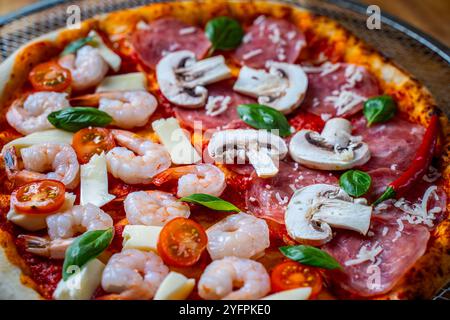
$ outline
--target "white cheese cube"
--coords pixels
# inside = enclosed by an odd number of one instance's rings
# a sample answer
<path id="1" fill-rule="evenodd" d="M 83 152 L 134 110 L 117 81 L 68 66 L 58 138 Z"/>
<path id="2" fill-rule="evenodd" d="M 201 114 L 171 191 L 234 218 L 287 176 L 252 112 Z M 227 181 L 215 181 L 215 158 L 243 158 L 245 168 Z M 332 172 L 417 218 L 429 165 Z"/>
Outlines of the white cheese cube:
<path id="1" fill-rule="evenodd" d="M 131 91 L 142 90 L 147 91 L 147 80 L 145 74 L 141 72 L 134 72 L 136 73 L 131 73 L 119 75 L 110 76 L 103 79 L 103 80 L 97 88 L 95 92 L 118 91 Z"/>
<path id="2" fill-rule="evenodd" d="M 80 204 L 83 205 L 90 203 L 100 207 L 113 200 L 115 196 L 108 193 L 108 182 L 106 158 L 103 153 L 100 155 L 94 155 L 87 164 L 81 165 L 80 172 Z"/>
<path id="3" fill-rule="evenodd" d="M 157 244 L 160 232 L 162 229 L 162 227 L 156 226 L 134 225 L 126 225 L 122 233 L 123 237 L 123 249 L 136 249 L 146 251 L 157 251 Z"/>
<path id="4" fill-rule="evenodd" d="M 101 37 L 97 32 L 93 31 L 92 31 L 87 35 L 94 38 L 97 43 L 96 49 L 97 48 L 98 49 L 100 54 L 103 58 L 108 64 L 115 72 L 119 71 L 121 63 L 121 59 L 119 55 L 118 55 L 109 48 L 106 45 L 103 41 Z"/>
<path id="5" fill-rule="evenodd" d="M 262 298 L 262 300 L 307 300 L 310 296 L 311 292 L 311 288 L 309 287 L 306 287 L 302 288 L 298 288 L 279 292 Z"/>
<path id="6" fill-rule="evenodd" d="M 158 136 L 161 143 L 165 146 L 169 153 L 174 164 L 191 164 L 199 162 L 201 158 L 196 149 L 192 145 L 184 130 L 180 126 L 178 122 L 175 118 L 172 117 L 167 119 L 161 119 L 153 122 L 152 127 Z"/>
<path id="7" fill-rule="evenodd" d="M 168 274 L 159 287 L 154 297 L 154 300 L 183 300 L 187 298 L 192 291 L 195 285 L 195 279 L 189 279 L 183 275 L 179 273 L 173 271 Z"/>
<path id="8" fill-rule="evenodd" d="M 29 214 L 19 213 L 15 211 L 13 207 L 11 207 L 7 215 L 7 219 L 13 223 L 27 230 L 31 231 L 35 231 L 47 228 L 46 221 L 47 216 L 60 212 L 64 212 L 72 207 L 77 197 L 74 194 L 66 192 L 65 197 L 65 201 L 61 208 L 56 212 L 48 214 Z"/>
<path id="9" fill-rule="evenodd" d="M 18 150 L 19 149 L 31 146 L 36 144 L 47 143 L 62 143 L 71 144 L 73 137 L 73 133 L 72 133 L 57 129 L 50 129 L 52 130 L 47 130 L 33 133 L 23 137 L 14 140 L 9 142 L 3 147 L 2 151 L 11 146 L 15 146 Z"/>
<path id="10" fill-rule="evenodd" d="M 83 266 L 79 272 L 72 275 L 65 281 L 62 279 L 58 284 L 53 296 L 55 300 L 89 300 L 101 282 L 101 278 L 105 265 L 97 259 L 93 259 Z"/>
<path id="11" fill-rule="evenodd" d="M 250 163 L 254 167 L 256 172 L 259 177 L 263 178 L 267 178 L 275 176 L 279 172 L 278 167 L 274 164 L 273 160 L 266 151 L 252 151 L 250 150 L 247 154 Z"/>

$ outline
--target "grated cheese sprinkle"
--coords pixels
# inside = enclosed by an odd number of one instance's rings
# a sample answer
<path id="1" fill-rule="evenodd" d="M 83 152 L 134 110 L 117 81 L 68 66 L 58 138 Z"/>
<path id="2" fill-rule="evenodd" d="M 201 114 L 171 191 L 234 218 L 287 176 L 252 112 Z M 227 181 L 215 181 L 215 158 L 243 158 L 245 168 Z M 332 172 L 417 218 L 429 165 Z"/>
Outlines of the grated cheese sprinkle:
<path id="1" fill-rule="evenodd" d="M 383 251 L 383 248 L 378 244 L 380 243 L 376 242 L 370 249 L 369 245 L 366 246 L 362 246 L 357 254 L 355 259 L 353 259 L 345 261 L 345 266 L 350 266 L 357 265 L 363 263 L 367 261 L 375 262 L 375 258 Z"/>
<path id="2" fill-rule="evenodd" d="M 262 54 L 263 52 L 263 50 L 259 48 L 248 52 L 242 56 L 243 61 L 244 60 L 247 60 L 258 55 Z"/>

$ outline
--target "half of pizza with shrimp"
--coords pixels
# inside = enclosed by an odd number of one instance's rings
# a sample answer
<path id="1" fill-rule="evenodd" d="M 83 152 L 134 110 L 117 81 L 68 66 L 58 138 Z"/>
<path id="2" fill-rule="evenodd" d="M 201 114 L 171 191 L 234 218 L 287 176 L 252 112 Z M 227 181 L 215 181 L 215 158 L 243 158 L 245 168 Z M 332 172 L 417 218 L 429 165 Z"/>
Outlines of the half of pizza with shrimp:
<path id="1" fill-rule="evenodd" d="M 449 186 L 447 117 L 440 113 L 428 91 L 417 81 L 331 20 L 291 5 L 254 1 L 185 1 L 173 3 L 161 3 L 103 15 L 83 22 L 80 29 L 60 30 L 36 39 L 17 51 L 0 66 L 1 122 L 0 249 L 0 294 L 1 298 L 44 299 L 396 299 L 431 298 L 450 278 L 448 199 Z"/>

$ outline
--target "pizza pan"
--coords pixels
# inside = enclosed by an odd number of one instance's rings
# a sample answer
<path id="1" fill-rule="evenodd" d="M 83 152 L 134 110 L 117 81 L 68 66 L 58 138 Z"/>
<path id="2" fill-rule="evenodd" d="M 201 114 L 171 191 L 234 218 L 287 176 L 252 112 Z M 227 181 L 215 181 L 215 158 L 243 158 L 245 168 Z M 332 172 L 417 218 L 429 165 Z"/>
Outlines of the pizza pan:
<path id="1" fill-rule="evenodd" d="M 366 12 L 367 6 L 349 0 L 272 0 L 299 6 L 318 14 L 327 16 L 337 21 L 386 57 L 411 74 L 422 83 L 426 85 L 436 99 L 438 106 L 450 117 L 450 94 L 448 88 L 450 81 L 450 52 L 449 48 L 414 28 L 384 13 L 381 16 L 381 29 L 369 30 L 366 25 L 368 16 Z M 160 0 L 49 0 L 26 7 L 21 10 L 0 18 L 0 63 L 4 60 L 18 48 L 35 37 L 65 26 L 67 17 L 67 5 L 78 5 L 81 10 L 82 19 L 86 19 L 98 14 L 129 8 L 156 2 L 163 2 Z M 450 300 L 450 287 L 438 294 L 435 299 Z"/>

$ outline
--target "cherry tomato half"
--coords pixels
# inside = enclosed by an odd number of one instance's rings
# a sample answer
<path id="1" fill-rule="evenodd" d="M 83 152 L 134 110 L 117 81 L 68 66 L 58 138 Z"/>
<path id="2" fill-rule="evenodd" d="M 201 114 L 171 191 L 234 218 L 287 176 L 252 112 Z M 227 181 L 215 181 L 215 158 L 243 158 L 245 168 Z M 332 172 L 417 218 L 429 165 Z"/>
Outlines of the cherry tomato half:
<path id="1" fill-rule="evenodd" d="M 104 128 L 98 128 L 89 127 L 80 130 L 74 134 L 72 142 L 73 147 L 77 155 L 79 161 L 84 164 L 87 163 L 94 154 L 100 154 L 108 151 L 115 147 L 114 139 L 109 130 Z"/>
<path id="2" fill-rule="evenodd" d="M 62 67 L 55 62 L 51 61 L 49 62 L 43 63 L 36 66 L 32 69 L 29 75 L 29 79 L 34 89 L 40 91 L 53 91 L 60 92 L 64 91 L 68 88 L 71 83 L 71 74 L 69 70 Z"/>
<path id="3" fill-rule="evenodd" d="M 321 290 L 322 286 L 322 281 L 320 273 L 313 267 L 303 265 L 293 261 L 288 261 L 277 265 L 271 272 L 271 277 L 272 291 L 277 292 L 302 287 L 311 287 L 312 289 L 311 298 L 315 297 Z"/>
<path id="4" fill-rule="evenodd" d="M 29 214 L 36 214 L 51 213 L 57 211 L 63 204 L 65 200 L 65 187 L 63 183 L 55 180 L 40 180 L 23 185 L 16 189 L 11 195 L 11 204 L 17 212 Z"/>
<path id="5" fill-rule="evenodd" d="M 207 245 L 207 236 L 202 226 L 196 222 L 188 218 L 178 217 L 168 222 L 163 228 L 160 233 L 157 248 L 161 257 L 166 264 L 177 267 L 185 267 L 194 265 L 200 258 Z"/>

